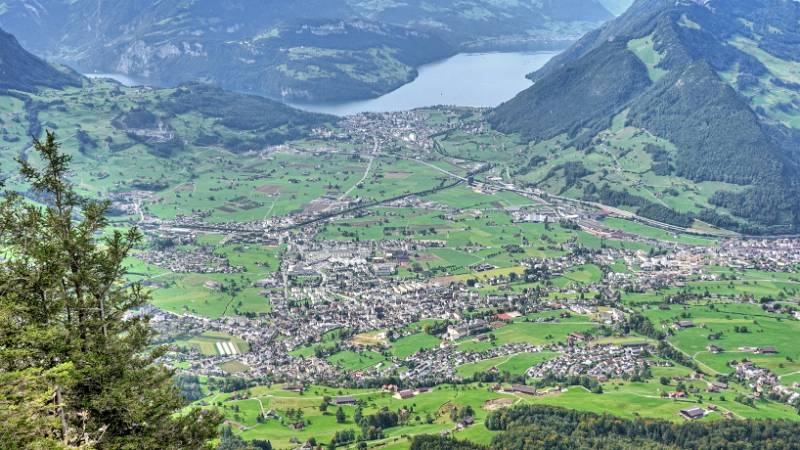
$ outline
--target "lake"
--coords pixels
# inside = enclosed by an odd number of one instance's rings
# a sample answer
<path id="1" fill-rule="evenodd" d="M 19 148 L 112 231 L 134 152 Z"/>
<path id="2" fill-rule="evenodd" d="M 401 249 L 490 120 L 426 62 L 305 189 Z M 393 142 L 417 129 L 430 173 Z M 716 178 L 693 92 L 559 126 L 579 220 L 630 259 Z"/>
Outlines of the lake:
<path id="1" fill-rule="evenodd" d="M 366 112 L 376 112 L 399 111 L 435 105 L 446 105 L 480 107 L 494 107 L 511 98 L 532 84 L 525 76 L 541 67 L 551 59 L 558 52 L 538 52 L 532 53 L 504 52 L 502 53 L 471 53 L 459 54 L 444 60 L 422 66 L 418 69 L 419 75 L 414 81 L 378 98 L 359 101 L 343 102 L 289 103 L 291 105 L 305 110 L 342 116 Z M 130 76 L 111 73 L 86 74 L 92 78 L 111 78 L 127 86 L 145 84 Z"/>
<path id="2" fill-rule="evenodd" d="M 85 76 L 92 79 L 109 79 L 114 80 L 125 86 L 147 85 L 149 83 L 137 81 L 135 78 L 133 78 L 127 75 L 115 73 L 86 73 Z"/>
<path id="3" fill-rule="evenodd" d="M 289 103 L 293 106 L 306 110 L 342 116 L 365 112 L 377 112 L 398 111 L 436 105 L 447 105 L 481 107 L 493 107 L 512 98 L 532 84 L 524 76 L 540 68 L 559 52 L 543 52 L 529 53 L 506 52 L 502 53 L 475 53 L 459 54 L 447 59 L 419 67 L 418 79 L 378 98 L 360 101 L 329 103 Z"/>

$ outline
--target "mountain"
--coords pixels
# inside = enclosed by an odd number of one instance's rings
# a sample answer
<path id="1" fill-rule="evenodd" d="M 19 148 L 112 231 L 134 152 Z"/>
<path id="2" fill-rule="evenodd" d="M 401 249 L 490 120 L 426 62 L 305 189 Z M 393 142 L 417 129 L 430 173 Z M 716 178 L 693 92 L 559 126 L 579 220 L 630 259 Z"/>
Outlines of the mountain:
<path id="1" fill-rule="evenodd" d="M 630 7 L 634 0 L 600 0 L 600 3 L 609 11 L 615 15 L 620 15 L 626 11 Z"/>
<path id="2" fill-rule="evenodd" d="M 80 86 L 82 82 L 80 75 L 68 69 L 52 65 L 28 52 L 22 48 L 14 36 L 0 29 L 0 89 L 25 91 L 29 92 L 44 88 L 54 88 L 59 89 L 69 86 Z"/>
<path id="3" fill-rule="evenodd" d="M 190 79 L 218 84 L 228 89 L 263 94 L 273 98 L 292 100 L 316 100 L 329 101 L 375 97 L 399 87 L 415 78 L 417 66 L 452 55 L 452 49 L 436 37 L 425 33 L 389 25 L 361 20 L 350 21 L 326 19 L 320 19 L 277 25 L 263 33 L 235 43 L 219 40 L 189 43 L 183 42 L 179 48 L 166 37 L 156 32 L 134 42 L 124 41 L 96 49 L 91 56 L 76 61 L 80 66 L 107 67 L 115 71 L 156 80 L 160 84 L 172 85 Z"/>
<path id="4" fill-rule="evenodd" d="M 107 162 L 111 156 L 124 158 L 129 151 L 129 158 L 140 159 L 142 150 L 156 158 L 187 158 L 196 150 L 221 148 L 237 153 L 260 151 L 268 147 L 307 136 L 313 128 L 336 122 L 334 117 L 302 111 L 265 97 L 228 91 L 211 85 L 199 83 L 185 83 L 170 89 L 130 88 L 110 80 L 89 80 L 68 69 L 52 65 L 32 55 L 21 46 L 13 35 L 0 30 L 0 98 L 4 107 L 0 115 L 0 167 L 27 149 L 28 143 L 23 136 L 41 136 L 45 129 L 56 130 L 65 135 L 70 147 L 77 145 L 80 155 L 93 161 L 106 171 L 112 167 Z"/>
<path id="5" fill-rule="evenodd" d="M 691 223 L 694 217 L 719 226 L 747 231 L 789 232 L 800 226 L 798 193 L 800 116 L 800 3 L 790 0 L 637 0 L 624 15 L 587 35 L 530 77 L 536 84 L 498 108 L 489 116 L 494 128 L 538 143 L 564 137 L 570 147 L 607 157 L 610 168 L 597 164 L 598 171 L 585 170 L 583 192 L 571 194 L 654 212 L 661 218 L 673 215 L 681 222 Z M 603 169 L 624 172 L 634 184 L 649 186 L 650 199 L 614 190 L 615 178 L 597 173 Z M 635 171 L 622 169 L 618 161 L 633 151 L 650 164 Z M 663 193 L 689 183 L 706 194 Z M 616 181 L 617 187 L 626 188 L 625 183 Z M 680 204 L 691 198 L 694 204 Z"/>
<path id="6" fill-rule="evenodd" d="M 204 81 L 218 83 L 223 87 L 290 100 L 340 100 L 373 97 L 390 91 L 417 77 L 416 67 L 465 50 L 535 49 L 563 48 L 587 31 L 613 16 L 596 0 L 539 0 L 499 1 L 492 0 L 377 2 L 370 0 L 230 0 L 223 2 L 208 0 L 144 0 L 136 3 L 124 0 L 9 0 L 0 5 L 0 25 L 17 35 L 26 47 L 45 57 L 90 71 L 123 73 L 156 84 L 173 84 L 185 81 Z"/>
<path id="7" fill-rule="evenodd" d="M 446 41 L 462 51 L 473 51 L 511 49 L 562 49 L 578 38 L 581 33 L 613 17 L 599 0 L 574 0 L 506 1 L 464 0 L 456 2 L 449 0 L 409 0 L 401 2 L 378 2 L 367 0 L 349 0 L 353 9 L 373 20 L 396 24 L 441 35 Z"/>

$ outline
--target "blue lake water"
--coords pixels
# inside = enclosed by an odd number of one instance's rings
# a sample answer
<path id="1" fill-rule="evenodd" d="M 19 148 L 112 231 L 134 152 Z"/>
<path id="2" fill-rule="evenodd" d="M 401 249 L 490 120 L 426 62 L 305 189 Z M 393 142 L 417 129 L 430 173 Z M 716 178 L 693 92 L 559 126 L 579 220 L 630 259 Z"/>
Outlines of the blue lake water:
<path id="1" fill-rule="evenodd" d="M 435 105 L 446 105 L 480 107 L 493 107 L 512 98 L 518 93 L 532 84 L 525 76 L 541 67 L 551 59 L 558 52 L 538 52 L 532 53 L 504 52 L 502 53 L 471 53 L 459 54 L 447 59 L 423 66 L 418 69 L 419 75 L 414 81 L 378 98 L 359 101 L 341 102 L 289 103 L 293 106 L 306 110 L 343 116 L 365 112 L 376 112 L 399 111 Z M 92 78 L 111 78 L 127 86 L 147 84 L 127 75 L 111 73 L 85 74 Z"/>
<path id="2" fill-rule="evenodd" d="M 512 98 L 518 93 L 532 84 L 525 76 L 541 67 L 551 59 L 558 52 L 545 52 L 527 53 L 505 52 L 503 53 L 481 53 L 459 54 L 447 59 L 420 67 L 418 79 L 378 98 L 360 101 L 329 103 L 290 103 L 294 106 L 306 110 L 343 116 L 364 112 L 382 112 L 407 110 L 425 106 L 444 105 L 483 107 L 493 107 Z"/>
<path id="3" fill-rule="evenodd" d="M 83 75 L 87 76 L 86 77 L 94 79 L 111 79 L 116 81 L 120 83 L 125 86 L 130 86 L 145 85 L 149 83 L 147 83 L 138 81 L 134 78 L 127 75 L 114 73 L 88 73 Z"/>

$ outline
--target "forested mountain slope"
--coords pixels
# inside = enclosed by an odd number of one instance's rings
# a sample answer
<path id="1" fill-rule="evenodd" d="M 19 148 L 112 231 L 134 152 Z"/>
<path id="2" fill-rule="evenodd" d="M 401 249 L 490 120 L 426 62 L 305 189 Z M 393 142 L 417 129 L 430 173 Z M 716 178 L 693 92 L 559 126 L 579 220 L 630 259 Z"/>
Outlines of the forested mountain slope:
<path id="1" fill-rule="evenodd" d="M 655 143 L 668 158 L 658 157 L 669 164 L 671 174 L 696 183 L 713 182 L 731 185 L 715 191 L 707 202 L 735 216 L 776 232 L 798 229 L 798 131 L 800 124 L 800 39 L 800 3 L 787 0 L 638 0 L 624 15 L 586 36 L 531 77 L 536 84 L 496 110 L 491 117 L 492 124 L 501 131 L 517 133 L 539 143 L 565 134 L 572 145 L 590 152 L 605 144 L 612 127 L 635 129 L 666 142 Z M 735 228 L 729 217 L 716 215 L 706 208 L 703 212 L 706 221 Z M 588 188 L 586 198 L 594 197 Z"/>
<path id="2" fill-rule="evenodd" d="M 25 91 L 34 91 L 40 88 L 62 88 L 68 86 L 79 86 L 82 82 L 81 76 L 68 69 L 54 66 L 27 52 L 20 46 L 15 37 L 0 29 L 0 89 L 7 89 Z"/>
<path id="3" fill-rule="evenodd" d="M 85 71 L 118 72 L 151 82 L 169 85 L 185 81 L 209 81 L 227 88 L 293 100 L 336 100 L 372 97 L 392 90 L 416 77 L 416 67 L 467 49 L 493 50 L 511 48 L 563 48 L 584 33 L 613 16 L 596 0 L 542 0 L 508 1 L 471 0 L 457 3 L 446 1 L 377 2 L 361 0 L 231 0 L 223 2 L 207 0 L 151 0 L 132 2 L 125 0 L 9 0 L 0 6 L 0 25 L 18 36 L 27 49 L 53 60 L 67 63 Z"/>

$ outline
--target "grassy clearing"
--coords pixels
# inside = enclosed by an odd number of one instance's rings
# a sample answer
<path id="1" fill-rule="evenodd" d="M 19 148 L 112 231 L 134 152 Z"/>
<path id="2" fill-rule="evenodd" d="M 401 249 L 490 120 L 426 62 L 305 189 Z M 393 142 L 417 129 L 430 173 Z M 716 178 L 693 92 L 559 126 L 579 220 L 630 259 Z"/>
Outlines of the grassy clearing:
<path id="1" fill-rule="evenodd" d="M 653 35 L 650 35 L 639 39 L 635 39 L 628 42 L 628 47 L 647 67 L 649 76 L 654 83 L 664 77 L 669 71 L 658 67 L 664 56 L 654 49 Z"/>
<path id="2" fill-rule="evenodd" d="M 373 367 L 386 360 L 381 354 L 373 351 L 363 351 L 359 352 L 351 351 L 343 351 L 334 354 L 327 358 L 328 361 L 343 368 L 344 369 L 352 371 L 358 371 Z"/>
<path id="3" fill-rule="evenodd" d="M 684 307 L 673 307 L 667 310 L 657 309 L 649 309 L 644 312 L 653 323 L 668 327 L 677 320 L 692 320 L 697 326 L 677 331 L 669 340 L 672 344 L 702 364 L 719 373 L 728 373 L 733 370 L 727 365 L 729 361 L 747 359 L 772 370 L 779 375 L 800 371 L 800 348 L 796 344 L 796 337 L 800 331 L 800 322 L 765 313 L 761 308 L 755 305 L 732 303 L 716 303 L 711 305 L 697 305 Z M 779 353 L 772 355 L 760 355 L 740 350 L 747 347 L 774 347 Z M 705 349 L 711 344 L 724 349 L 724 353 L 714 354 Z M 722 333 L 718 339 L 710 340 L 709 336 Z M 747 328 L 747 332 L 736 332 L 736 328 L 742 329 Z"/>
<path id="4" fill-rule="evenodd" d="M 559 353 L 551 352 L 540 352 L 538 353 L 523 353 L 484 360 L 475 363 L 467 364 L 458 367 L 457 374 L 462 377 L 468 378 L 477 373 L 482 373 L 494 368 L 501 372 L 508 372 L 512 375 L 523 375 L 527 369 L 537 364 L 557 357 Z"/>
<path id="5" fill-rule="evenodd" d="M 485 341 L 477 341 L 471 337 L 457 342 L 458 348 L 463 351 L 481 351 L 489 349 L 494 346 L 498 346 L 510 343 L 529 343 L 533 345 L 541 345 L 566 342 L 568 335 L 573 332 L 582 332 L 591 330 L 597 327 L 597 324 L 589 322 L 568 321 L 555 323 L 516 322 L 491 331 L 496 338 L 495 342 Z"/>
<path id="6" fill-rule="evenodd" d="M 391 353 L 398 358 L 405 358 L 421 350 L 437 347 L 441 341 L 436 337 L 423 332 L 412 334 L 413 335 L 406 336 L 395 341 L 391 344 Z"/>
<path id="7" fill-rule="evenodd" d="M 205 333 L 185 339 L 173 341 L 173 345 L 180 346 L 193 347 L 200 351 L 203 355 L 210 356 L 219 356 L 220 354 L 216 344 L 222 342 L 226 342 L 234 345 L 240 354 L 248 353 L 249 349 L 248 343 L 240 338 L 223 333 L 215 332 L 205 332 Z"/>
<path id="8" fill-rule="evenodd" d="M 239 361 L 235 360 L 231 360 L 220 365 L 219 368 L 231 374 L 242 373 L 248 371 L 250 367 L 243 363 Z"/>
<path id="9" fill-rule="evenodd" d="M 153 305 L 177 313 L 190 313 L 212 318 L 216 318 L 246 312 L 262 313 L 270 310 L 270 305 L 268 299 L 261 295 L 259 289 L 248 287 L 260 277 L 256 275 L 234 274 L 175 274 L 158 280 L 165 285 L 152 291 Z M 237 286 L 236 295 L 221 292 L 217 289 L 208 287 L 207 282 L 233 283 Z"/>

